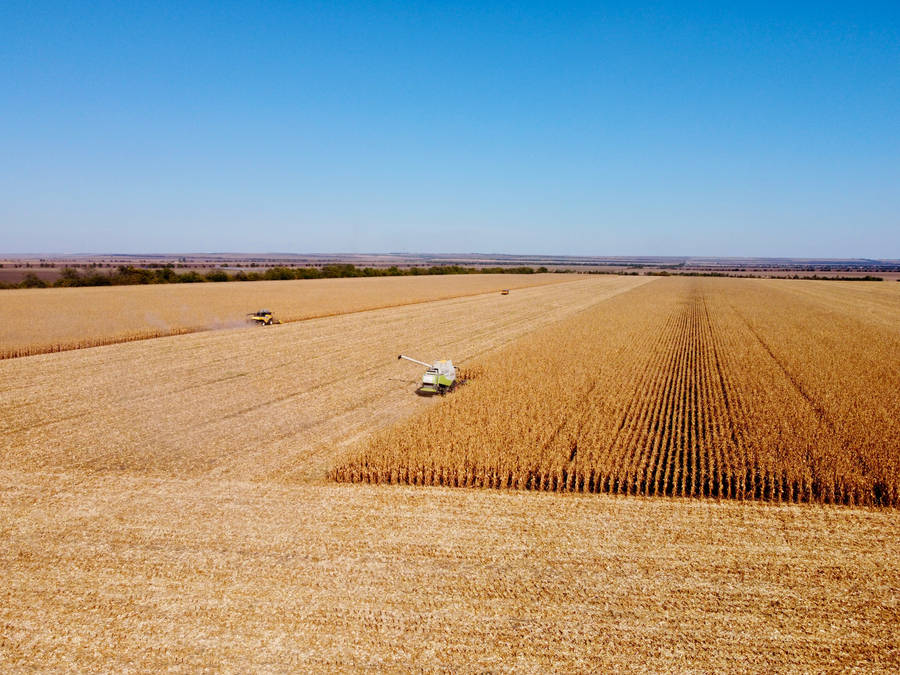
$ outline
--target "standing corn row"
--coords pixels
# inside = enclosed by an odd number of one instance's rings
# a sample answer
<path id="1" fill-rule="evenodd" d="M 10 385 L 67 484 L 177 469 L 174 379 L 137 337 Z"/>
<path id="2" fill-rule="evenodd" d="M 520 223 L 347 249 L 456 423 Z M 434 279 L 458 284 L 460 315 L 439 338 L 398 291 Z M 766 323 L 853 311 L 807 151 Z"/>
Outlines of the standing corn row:
<path id="1" fill-rule="evenodd" d="M 665 279 L 608 300 L 574 318 L 531 335 L 481 364 L 482 374 L 461 391 L 414 419 L 377 435 L 330 473 L 338 481 L 694 497 L 887 505 L 900 505 L 900 466 L 896 439 L 900 437 L 900 397 L 849 368 L 866 356 L 849 349 L 825 359 L 824 369 L 810 368 L 809 360 L 822 357 L 819 349 L 802 346 L 803 331 L 828 329 L 827 323 L 804 325 L 805 305 L 788 293 L 779 305 L 774 290 L 764 282 L 726 279 Z M 894 371 L 877 370 L 894 387 L 900 340 L 885 331 L 880 359 L 894 360 Z M 848 384 L 859 399 L 851 406 L 840 390 Z M 877 396 L 866 404 L 866 384 Z"/>

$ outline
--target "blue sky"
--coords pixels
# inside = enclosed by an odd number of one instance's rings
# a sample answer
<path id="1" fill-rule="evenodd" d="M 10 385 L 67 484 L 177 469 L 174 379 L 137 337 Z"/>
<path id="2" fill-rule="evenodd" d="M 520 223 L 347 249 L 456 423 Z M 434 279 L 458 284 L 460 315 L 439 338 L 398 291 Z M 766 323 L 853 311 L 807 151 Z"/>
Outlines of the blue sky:
<path id="1" fill-rule="evenodd" d="M 172 252 L 209 251 L 374 252 L 380 251 L 489 252 L 619 255 L 742 255 L 900 258 L 900 3 L 598 3 L 24 2 L 0 4 L 0 252 Z"/>

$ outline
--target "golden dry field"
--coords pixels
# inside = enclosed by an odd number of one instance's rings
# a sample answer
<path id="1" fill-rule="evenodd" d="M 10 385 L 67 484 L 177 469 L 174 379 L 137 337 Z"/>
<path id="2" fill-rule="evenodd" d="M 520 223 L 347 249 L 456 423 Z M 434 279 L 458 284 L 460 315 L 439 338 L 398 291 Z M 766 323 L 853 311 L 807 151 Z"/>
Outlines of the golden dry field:
<path id="1" fill-rule="evenodd" d="M 271 327 L 202 332 L 0 361 L 0 670 L 155 671 L 381 671 L 446 669 L 457 671 L 815 671 L 853 668 L 890 673 L 900 668 L 900 526 L 896 504 L 900 291 L 886 284 L 603 276 L 564 283 L 339 315 Z M 421 370 L 395 358 L 401 351 L 426 360 L 447 356 L 476 376 L 443 399 L 414 396 Z M 328 483 L 327 471 L 341 480 L 527 488 L 485 489 Z"/>
<path id="2" fill-rule="evenodd" d="M 262 308 L 272 310 L 279 319 L 286 322 L 485 293 L 505 288 L 521 288 L 570 281 L 577 276 L 564 274 L 488 275 L 472 275 L 327 279 L 291 281 L 272 281 L 131 286 L 4 290 L 0 295 L 0 359 L 202 331 L 244 326 L 246 314 Z"/>
<path id="3" fill-rule="evenodd" d="M 645 286 L 528 336 L 484 361 L 482 376 L 457 397 L 375 437 L 331 473 L 337 480 L 434 485 L 770 500 L 896 506 L 900 498 L 900 290 L 880 284 L 866 290 L 778 281 L 682 278 Z"/>
<path id="4" fill-rule="evenodd" d="M 390 486 L 289 486 L 275 483 L 165 479 L 70 472 L 54 474 L 0 470 L 0 669 L 6 672 L 31 670 L 129 671 L 336 672 L 358 671 L 551 672 L 816 672 L 854 668 L 869 672 L 895 672 L 900 665 L 898 589 L 900 585 L 900 526 L 893 512 L 832 507 L 522 492 Z"/>
<path id="5" fill-rule="evenodd" d="M 572 283 L 519 289 L 508 296 L 492 294 L 348 314 L 263 328 L 252 326 L 233 330 L 213 331 L 0 361 L 0 461 L 8 468 L 52 470 L 73 468 L 183 477 L 208 475 L 256 479 L 315 471 L 324 479 L 324 463 L 344 440 L 357 437 L 435 402 L 411 394 L 421 375 L 419 367 L 396 359 L 401 351 L 429 359 L 451 356 L 462 363 L 525 334 L 650 280 L 638 277 L 580 278 Z"/>

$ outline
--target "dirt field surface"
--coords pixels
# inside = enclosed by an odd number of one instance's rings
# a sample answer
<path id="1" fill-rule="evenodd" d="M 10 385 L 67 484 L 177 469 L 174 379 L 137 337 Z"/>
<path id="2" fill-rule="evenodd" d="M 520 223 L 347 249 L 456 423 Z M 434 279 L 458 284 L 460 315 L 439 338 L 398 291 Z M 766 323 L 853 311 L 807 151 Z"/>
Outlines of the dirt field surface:
<path id="1" fill-rule="evenodd" d="M 601 277 L 561 284 L 342 315 L 272 327 L 206 332 L 0 361 L 0 671 L 382 671 L 415 670 L 563 672 L 606 671 L 811 671 L 853 669 L 893 673 L 900 669 L 900 522 L 895 509 L 736 500 L 326 483 L 323 478 L 339 457 L 383 427 L 427 416 L 475 397 L 499 357 L 557 328 L 598 327 L 598 314 L 617 326 L 617 303 L 639 307 L 648 293 L 675 314 L 664 326 L 678 326 L 680 312 L 692 317 L 693 299 L 667 305 L 667 297 L 694 280 Z M 832 329 L 867 346 L 856 358 L 873 358 L 894 343 L 896 295 L 828 282 L 710 280 L 738 285 L 744 295 L 736 306 L 763 337 L 779 321 L 787 327 L 770 347 L 774 356 L 808 348 L 810 368 L 798 371 L 800 386 L 815 400 L 814 360 L 837 348 Z M 412 394 L 422 370 L 395 357 L 402 351 L 427 359 L 450 356 L 478 376 L 446 399 L 424 399 Z M 823 403 L 829 411 L 870 379 L 866 374 Z M 508 410 L 486 409 L 484 418 L 520 428 Z M 591 366 L 640 347 L 640 342 L 585 363 Z M 830 373 L 847 354 L 839 351 L 819 369 Z M 789 284 L 774 304 L 765 284 Z M 545 421 L 526 408 L 536 429 Z M 818 327 L 809 338 L 809 312 Z M 655 314 L 635 313 L 652 324 Z"/>
<path id="2" fill-rule="evenodd" d="M 854 667 L 873 672 L 897 672 L 899 623 L 900 529 L 895 513 L 828 507 L 678 501 L 587 495 L 367 486 L 302 486 L 3 471 L 0 497 L 0 666 L 3 670 L 158 671 L 167 669 L 253 671 L 417 670 L 565 672 L 632 671 L 823 671 Z"/>
<path id="3" fill-rule="evenodd" d="M 271 310 L 281 321 L 292 321 L 485 293 L 507 288 L 523 288 L 570 281 L 579 277 L 565 274 L 497 275 L 463 275 L 274 281 L 5 290 L 0 295 L 0 359 L 202 331 L 246 326 L 246 314 L 263 308 Z"/>

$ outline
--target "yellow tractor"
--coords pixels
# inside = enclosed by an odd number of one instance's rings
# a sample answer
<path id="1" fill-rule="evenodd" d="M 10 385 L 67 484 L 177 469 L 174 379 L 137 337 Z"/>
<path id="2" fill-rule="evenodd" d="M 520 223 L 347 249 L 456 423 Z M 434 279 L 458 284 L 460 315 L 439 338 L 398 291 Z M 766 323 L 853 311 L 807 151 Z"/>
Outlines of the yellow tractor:
<path id="1" fill-rule="evenodd" d="M 249 322 L 259 325 L 272 325 L 281 323 L 278 319 L 274 317 L 271 311 L 263 309 L 247 315 Z"/>

